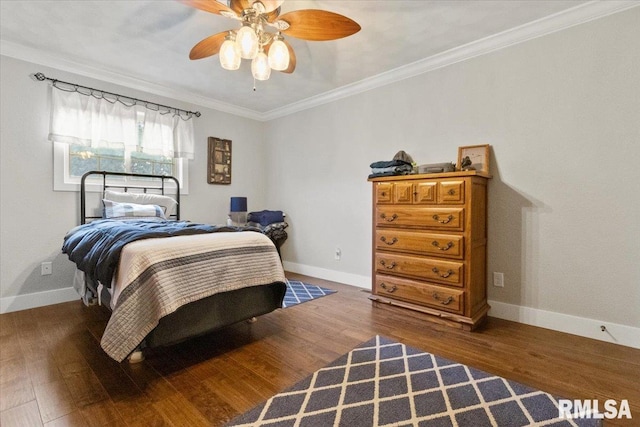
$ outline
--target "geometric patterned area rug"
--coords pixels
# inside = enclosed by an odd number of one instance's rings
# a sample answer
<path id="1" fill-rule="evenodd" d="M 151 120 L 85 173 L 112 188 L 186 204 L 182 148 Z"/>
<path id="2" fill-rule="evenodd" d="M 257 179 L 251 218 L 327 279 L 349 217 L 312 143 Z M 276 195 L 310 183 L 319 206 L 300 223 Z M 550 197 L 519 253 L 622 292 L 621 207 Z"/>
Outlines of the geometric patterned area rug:
<path id="1" fill-rule="evenodd" d="M 496 426 L 598 426 L 601 420 L 585 419 L 560 419 L 557 399 L 551 395 L 505 379 L 404 345 L 382 337 L 376 336 L 287 390 L 274 396 L 266 402 L 231 421 L 227 426 L 304 426 L 308 427 L 325 426 L 363 427 L 380 426 L 448 426 L 471 427 Z"/>
<path id="2" fill-rule="evenodd" d="M 337 291 L 324 288 L 314 285 L 304 283 L 300 281 L 291 280 L 287 280 L 287 288 L 283 303 L 283 308 L 289 307 L 334 293 L 338 292 Z"/>

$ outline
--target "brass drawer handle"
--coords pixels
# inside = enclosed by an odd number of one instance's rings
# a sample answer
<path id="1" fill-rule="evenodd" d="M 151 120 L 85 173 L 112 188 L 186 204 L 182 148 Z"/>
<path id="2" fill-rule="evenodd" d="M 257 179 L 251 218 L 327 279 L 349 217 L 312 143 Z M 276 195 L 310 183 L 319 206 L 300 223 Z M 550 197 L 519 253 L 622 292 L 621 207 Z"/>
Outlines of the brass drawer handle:
<path id="1" fill-rule="evenodd" d="M 386 196 L 386 192 L 382 191 L 384 192 L 381 192 L 381 196 L 384 196 L 382 197 Z"/>
<path id="2" fill-rule="evenodd" d="M 450 189 L 448 192 L 448 194 L 452 196 L 456 194 L 456 191 L 454 189 Z"/>
<path id="3" fill-rule="evenodd" d="M 439 275 L 439 277 L 443 278 L 447 278 L 453 274 L 454 274 L 454 271 L 450 269 L 445 273 L 443 274 L 439 274 L 439 269 L 435 267 L 431 269 L 434 273 Z"/>
<path id="4" fill-rule="evenodd" d="M 380 263 L 383 266 L 387 269 L 391 269 L 395 268 L 396 264 L 393 260 L 391 263 L 392 264 L 387 265 L 385 261 L 386 260 L 381 260 Z"/>
<path id="5" fill-rule="evenodd" d="M 453 215 L 448 215 L 448 217 L 444 220 L 440 220 L 439 215 L 436 214 L 431 217 L 434 219 L 434 220 L 440 222 L 438 223 L 446 224 L 450 222 L 454 219 Z"/>
<path id="6" fill-rule="evenodd" d="M 442 247 L 439 244 L 439 242 L 434 240 L 432 243 L 432 245 L 436 247 L 440 250 L 443 251 L 447 251 L 453 247 L 454 245 L 454 243 L 450 241 L 451 242 L 448 242 L 446 246 Z"/>
<path id="7" fill-rule="evenodd" d="M 447 305 L 450 304 L 453 300 L 454 299 L 453 296 L 449 296 L 446 300 L 441 300 L 436 291 L 433 294 L 433 298 L 437 301 L 441 301 L 439 302 L 443 305 Z"/>
<path id="8" fill-rule="evenodd" d="M 395 285 L 390 286 L 392 287 L 388 287 L 383 281 L 380 286 L 385 290 L 390 293 L 392 293 L 396 291 L 397 290 L 397 286 Z"/>
<path id="9" fill-rule="evenodd" d="M 379 216 L 383 219 L 389 222 L 392 222 L 398 218 L 397 214 L 394 213 L 390 218 L 387 218 L 387 217 L 385 213 L 383 213 Z"/>
<path id="10" fill-rule="evenodd" d="M 383 242 L 390 246 L 396 243 L 397 243 L 398 239 L 395 237 L 394 236 L 390 242 L 388 241 L 387 240 L 385 236 L 381 236 L 380 239 Z"/>

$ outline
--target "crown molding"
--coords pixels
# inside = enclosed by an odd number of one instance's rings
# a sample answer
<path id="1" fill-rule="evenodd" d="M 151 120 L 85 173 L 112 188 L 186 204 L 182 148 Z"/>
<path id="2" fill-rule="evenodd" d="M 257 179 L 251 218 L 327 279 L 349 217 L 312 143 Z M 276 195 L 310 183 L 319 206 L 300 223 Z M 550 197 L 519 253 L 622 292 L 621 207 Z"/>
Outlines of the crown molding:
<path id="1" fill-rule="evenodd" d="M 608 1 L 594 0 L 523 25 L 469 43 L 429 57 L 333 90 L 266 112 L 262 116 L 262 120 L 266 121 L 286 116 L 296 112 L 315 107 L 403 80 L 521 43 L 588 22 L 635 7 L 640 6 L 640 2 L 636 0 L 614 0 Z"/>
<path id="2" fill-rule="evenodd" d="M 594 0 L 540 19 L 429 57 L 327 92 L 265 112 L 261 112 L 237 106 L 187 91 L 178 90 L 119 73 L 92 66 L 74 58 L 63 58 L 38 49 L 0 40 L 0 54 L 22 60 L 96 79 L 223 112 L 263 122 L 282 117 L 400 81 L 540 37 L 636 7 L 640 6 L 638 0 Z"/>
<path id="3" fill-rule="evenodd" d="M 123 74 L 86 64 L 75 58 L 68 57 L 64 58 L 42 50 L 22 45 L 4 40 L 0 40 L 0 54 L 6 56 L 25 61 L 91 78 L 118 85 L 177 100 L 231 114 L 261 121 L 263 120 L 262 114 L 256 111 L 240 107 L 191 92 L 178 90 Z"/>

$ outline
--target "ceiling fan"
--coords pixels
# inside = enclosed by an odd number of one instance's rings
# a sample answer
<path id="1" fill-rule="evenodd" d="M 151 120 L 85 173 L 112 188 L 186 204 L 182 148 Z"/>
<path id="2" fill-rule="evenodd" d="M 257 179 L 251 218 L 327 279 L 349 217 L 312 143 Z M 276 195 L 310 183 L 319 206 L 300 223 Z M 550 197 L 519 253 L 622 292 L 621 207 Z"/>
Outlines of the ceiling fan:
<path id="1" fill-rule="evenodd" d="M 210 36 L 197 43 L 190 51 L 189 58 L 193 60 L 200 59 L 219 54 L 222 67 L 229 70 L 238 70 L 242 58 L 252 60 L 252 74 L 256 80 L 267 80 L 272 69 L 286 73 L 292 73 L 296 66 L 296 57 L 291 45 L 285 40 L 283 35 L 311 41 L 325 41 L 338 39 L 352 35 L 361 29 L 360 25 L 351 19 L 337 13 L 321 10 L 309 9 L 292 11 L 280 15 L 281 6 L 284 0 L 228 0 L 227 5 L 215 0 L 177 0 L 191 7 L 240 21 L 242 26 L 238 29 L 221 32 Z"/>

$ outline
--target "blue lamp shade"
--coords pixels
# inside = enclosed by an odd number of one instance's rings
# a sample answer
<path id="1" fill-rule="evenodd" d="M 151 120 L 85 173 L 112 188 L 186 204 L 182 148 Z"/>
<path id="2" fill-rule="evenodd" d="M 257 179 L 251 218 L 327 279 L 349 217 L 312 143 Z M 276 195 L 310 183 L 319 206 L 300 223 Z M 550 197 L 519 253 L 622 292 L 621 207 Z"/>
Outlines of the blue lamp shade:
<path id="1" fill-rule="evenodd" d="M 247 212 L 247 197 L 231 197 L 230 206 L 230 212 Z"/>

